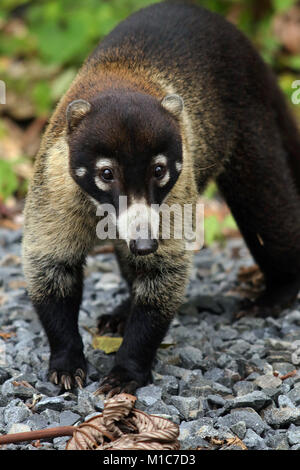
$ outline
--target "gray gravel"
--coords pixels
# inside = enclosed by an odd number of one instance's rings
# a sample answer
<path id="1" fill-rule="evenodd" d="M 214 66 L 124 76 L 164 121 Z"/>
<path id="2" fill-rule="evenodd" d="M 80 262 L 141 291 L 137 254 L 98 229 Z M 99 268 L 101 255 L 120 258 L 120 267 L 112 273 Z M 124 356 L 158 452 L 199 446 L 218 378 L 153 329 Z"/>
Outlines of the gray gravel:
<path id="1" fill-rule="evenodd" d="M 180 425 L 181 449 L 210 448 L 231 448 L 227 441 L 238 436 L 250 450 L 300 450 L 300 374 L 281 380 L 282 376 L 298 368 L 300 361 L 300 302 L 276 319 L 270 317 L 266 319 L 245 317 L 236 321 L 234 314 L 239 300 L 237 274 L 240 267 L 250 266 L 253 262 L 241 239 L 229 241 L 222 249 L 218 246 L 203 250 L 195 256 L 194 267 L 185 302 L 173 322 L 165 341 L 169 346 L 159 350 L 153 369 L 154 383 L 137 390 L 137 408 L 168 418 Z M 46 337 L 27 297 L 20 259 L 21 232 L 0 230 L 0 332 L 13 334 L 7 339 L 0 338 L 0 433 L 18 432 L 79 423 L 103 410 L 103 397 L 95 397 L 93 393 L 97 388 L 99 378 L 108 372 L 113 362 L 113 356 L 92 348 L 90 329 L 95 327 L 98 316 L 109 312 L 128 295 L 126 287 L 120 276 L 113 254 L 105 254 L 88 257 L 84 297 L 80 314 L 80 328 L 89 365 L 86 389 L 59 394 L 59 389 L 47 381 L 47 368 L 49 353 Z M 48 442 L 42 441 L 42 449 L 64 449 L 67 438 L 57 438 Z M 7 449 L 36 449 L 30 443 L 7 445 Z"/>

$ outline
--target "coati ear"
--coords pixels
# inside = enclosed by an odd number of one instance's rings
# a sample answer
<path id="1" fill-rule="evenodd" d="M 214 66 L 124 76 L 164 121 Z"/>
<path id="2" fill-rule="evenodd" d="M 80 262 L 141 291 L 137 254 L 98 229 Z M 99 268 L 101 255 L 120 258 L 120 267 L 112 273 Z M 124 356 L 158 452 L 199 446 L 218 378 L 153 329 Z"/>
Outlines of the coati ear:
<path id="1" fill-rule="evenodd" d="M 183 100 L 180 95 L 174 94 L 169 94 L 171 95 L 167 95 L 161 102 L 161 105 L 168 111 L 172 114 L 178 117 L 180 116 L 183 110 L 184 104 Z"/>
<path id="2" fill-rule="evenodd" d="M 69 130 L 73 130 L 78 124 L 85 115 L 90 111 L 91 107 L 90 103 L 87 101 L 82 99 L 78 99 L 73 101 L 68 105 L 66 113 L 67 122 Z"/>

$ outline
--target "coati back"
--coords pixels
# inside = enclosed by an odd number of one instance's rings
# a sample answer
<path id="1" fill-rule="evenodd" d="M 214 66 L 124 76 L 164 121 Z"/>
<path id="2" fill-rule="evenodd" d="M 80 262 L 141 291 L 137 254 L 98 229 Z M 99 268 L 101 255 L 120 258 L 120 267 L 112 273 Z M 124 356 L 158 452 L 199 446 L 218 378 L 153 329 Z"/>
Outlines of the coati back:
<path id="1" fill-rule="evenodd" d="M 23 258 L 29 293 L 48 337 L 51 350 L 50 365 L 51 380 L 67 389 L 84 383 L 86 364 L 77 322 L 82 293 L 82 269 L 86 255 L 96 241 L 96 210 L 109 203 L 116 208 L 115 223 L 119 236 L 115 241 L 115 250 L 122 273 L 129 286 L 130 298 L 111 315 L 101 316 L 99 330 L 124 328 L 124 339 L 115 359 L 115 365 L 98 390 L 112 394 L 122 391 L 131 392 L 151 379 L 151 366 L 157 349 L 183 299 L 192 259 L 183 239 L 161 239 L 161 222 L 152 205 L 196 204 L 198 195 L 212 177 L 216 180 L 227 201 L 253 255 L 265 275 L 266 291 L 252 308 L 264 315 L 281 309 L 296 299 L 300 284 L 300 198 L 299 193 L 300 139 L 297 129 L 271 72 L 245 37 L 232 25 L 219 16 L 204 9 L 179 3 L 163 2 L 144 9 L 125 20 L 106 37 L 86 61 L 66 94 L 59 103 L 46 131 L 36 160 L 34 177 L 26 200 Z M 130 229 L 142 223 L 148 227 L 148 235 L 134 238 Z M 117 207 L 121 196 L 127 196 L 128 208 L 122 211 Z"/>

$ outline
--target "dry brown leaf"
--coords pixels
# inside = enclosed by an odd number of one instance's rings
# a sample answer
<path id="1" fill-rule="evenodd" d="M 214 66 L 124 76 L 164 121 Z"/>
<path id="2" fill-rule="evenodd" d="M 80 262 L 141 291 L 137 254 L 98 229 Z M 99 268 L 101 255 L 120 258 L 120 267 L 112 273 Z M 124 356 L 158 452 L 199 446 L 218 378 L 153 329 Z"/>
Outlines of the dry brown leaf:
<path id="1" fill-rule="evenodd" d="M 5 340 L 9 339 L 14 336 L 16 336 L 16 333 L 14 332 L 1 332 L 0 330 L 0 337 L 4 339 Z"/>
<path id="2" fill-rule="evenodd" d="M 103 413 L 94 417 L 74 428 L 73 436 L 67 443 L 66 450 L 137 450 L 141 449 L 150 450 L 175 450 L 179 449 L 179 443 L 177 439 L 179 434 L 179 426 L 168 420 L 157 416 L 147 414 L 139 410 L 133 408 L 136 400 L 135 396 L 123 393 L 113 397 L 105 402 Z"/>
<path id="3" fill-rule="evenodd" d="M 241 450 L 248 450 L 247 446 L 245 445 L 243 441 L 236 436 L 237 437 L 226 439 L 226 444 L 229 446 L 237 446 L 241 448 Z"/>

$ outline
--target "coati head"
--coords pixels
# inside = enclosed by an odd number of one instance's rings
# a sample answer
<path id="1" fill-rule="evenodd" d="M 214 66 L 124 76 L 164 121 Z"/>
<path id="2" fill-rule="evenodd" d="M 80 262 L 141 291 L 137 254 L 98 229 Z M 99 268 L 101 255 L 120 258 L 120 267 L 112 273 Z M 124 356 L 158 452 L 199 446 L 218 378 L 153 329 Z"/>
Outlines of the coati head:
<path id="1" fill-rule="evenodd" d="M 155 252 L 158 247 L 159 218 L 157 210 L 153 209 L 153 205 L 159 206 L 166 198 L 179 177 L 182 165 L 182 144 L 179 123 L 179 117 L 183 109 L 183 99 L 177 95 L 167 95 L 161 102 L 151 95 L 135 92 L 118 92 L 114 91 L 97 97 L 89 102 L 84 100 L 75 100 L 67 106 L 67 133 L 70 152 L 70 165 L 71 175 L 79 186 L 98 204 L 110 204 L 115 208 L 117 226 L 119 237 L 125 239 L 132 253 L 136 255 L 145 255 Z M 127 196 L 127 209 L 120 209 L 120 196 Z M 142 225 L 143 232 L 138 231 Z"/>

